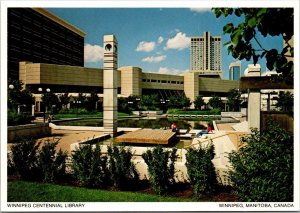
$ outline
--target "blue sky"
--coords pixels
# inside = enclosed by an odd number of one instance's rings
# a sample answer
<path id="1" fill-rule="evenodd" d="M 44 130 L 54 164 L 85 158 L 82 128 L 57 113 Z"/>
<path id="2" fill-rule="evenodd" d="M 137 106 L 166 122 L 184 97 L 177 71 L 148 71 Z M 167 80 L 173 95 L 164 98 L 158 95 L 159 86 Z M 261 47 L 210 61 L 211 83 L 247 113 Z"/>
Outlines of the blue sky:
<path id="1" fill-rule="evenodd" d="M 238 18 L 233 16 L 225 18 L 224 17 L 216 18 L 210 9 L 202 8 L 194 9 L 186 8 L 48 8 L 49 11 L 60 17 L 85 32 L 85 67 L 103 67 L 103 35 L 108 34 L 114 34 L 117 38 L 119 45 L 119 67 L 124 66 L 137 66 L 142 68 L 144 72 L 153 72 L 175 74 L 180 74 L 188 71 L 190 66 L 190 56 L 189 37 L 194 36 L 202 36 L 205 31 L 209 31 L 213 36 L 221 35 L 224 43 L 229 40 L 229 36 L 222 33 L 223 26 L 231 22 L 235 24 L 239 22 Z M 222 51 L 222 66 L 224 79 L 228 79 L 228 67 L 230 63 L 238 60 L 227 54 L 225 46 Z M 266 49 L 282 47 L 282 39 L 279 37 L 264 39 L 260 38 L 261 43 Z M 260 63 L 263 71 L 266 71 L 265 62 L 263 59 Z M 250 62 L 242 61 L 242 69 L 244 70 Z"/>

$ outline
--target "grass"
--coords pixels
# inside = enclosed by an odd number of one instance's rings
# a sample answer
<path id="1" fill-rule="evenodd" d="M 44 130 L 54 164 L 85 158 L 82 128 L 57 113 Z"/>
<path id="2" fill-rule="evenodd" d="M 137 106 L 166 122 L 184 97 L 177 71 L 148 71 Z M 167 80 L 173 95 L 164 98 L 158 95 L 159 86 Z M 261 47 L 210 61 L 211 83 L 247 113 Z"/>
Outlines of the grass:
<path id="1" fill-rule="evenodd" d="M 97 118 L 103 117 L 103 112 L 98 112 L 96 113 L 80 114 L 75 114 L 73 113 L 67 114 L 68 113 L 64 114 L 54 114 L 54 117 L 57 118 L 90 118 L 99 117 Z M 118 112 L 118 116 L 130 116 L 130 114 L 121 112 Z"/>
<path id="2" fill-rule="evenodd" d="M 186 199 L 171 197 L 161 196 L 136 192 L 115 192 L 103 190 L 93 189 L 79 188 L 81 187 L 64 186 L 52 184 L 18 181 L 14 181 L 12 182 L 8 182 L 8 202 L 191 202 L 197 200 L 191 199 Z"/>

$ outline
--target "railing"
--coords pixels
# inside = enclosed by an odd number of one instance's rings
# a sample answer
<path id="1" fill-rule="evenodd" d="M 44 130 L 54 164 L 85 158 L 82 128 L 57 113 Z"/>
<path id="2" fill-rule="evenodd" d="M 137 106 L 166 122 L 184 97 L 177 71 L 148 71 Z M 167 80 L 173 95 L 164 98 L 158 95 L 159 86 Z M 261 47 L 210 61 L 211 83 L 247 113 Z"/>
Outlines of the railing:
<path id="1" fill-rule="evenodd" d="M 182 153 L 183 149 L 187 149 L 196 145 L 200 145 L 198 144 L 203 143 L 210 141 L 213 142 L 213 140 L 219 138 L 230 135 L 235 135 L 237 138 L 237 142 L 239 142 L 241 137 L 248 135 L 250 134 L 246 132 L 229 132 L 227 133 L 213 137 L 203 140 L 198 140 L 198 143 L 193 144 L 186 146 L 184 146 L 181 150 L 181 159 L 182 157 Z M 240 143 L 238 146 L 237 144 L 237 149 L 240 149 L 241 145 L 242 146 Z"/>

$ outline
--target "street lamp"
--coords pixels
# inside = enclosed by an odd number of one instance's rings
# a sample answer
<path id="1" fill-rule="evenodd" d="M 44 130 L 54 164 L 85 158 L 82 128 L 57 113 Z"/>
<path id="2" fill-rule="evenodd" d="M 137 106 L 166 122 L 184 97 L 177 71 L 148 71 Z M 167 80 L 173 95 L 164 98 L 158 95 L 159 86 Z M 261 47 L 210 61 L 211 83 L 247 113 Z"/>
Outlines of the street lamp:
<path id="1" fill-rule="evenodd" d="M 44 102 L 43 118 L 43 122 L 45 123 L 45 118 L 46 110 L 47 102 L 47 98 L 45 96 L 48 91 L 48 94 L 51 90 L 48 88 L 43 92 L 43 89 L 42 88 L 38 88 L 38 91 L 42 93 L 43 93 L 45 104 Z"/>
<path id="2" fill-rule="evenodd" d="M 17 105 L 17 113 L 20 114 L 20 105 L 19 104 L 14 101 L 16 100 L 11 100 L 13 105 L 13 109 L 14 108 L 16 103 Z M 11 84 L 7 87 L 13 92 L 14 88 L 15 88 L 13 84 Z M 13 97 L 10 98 L 13 99 Z"/>

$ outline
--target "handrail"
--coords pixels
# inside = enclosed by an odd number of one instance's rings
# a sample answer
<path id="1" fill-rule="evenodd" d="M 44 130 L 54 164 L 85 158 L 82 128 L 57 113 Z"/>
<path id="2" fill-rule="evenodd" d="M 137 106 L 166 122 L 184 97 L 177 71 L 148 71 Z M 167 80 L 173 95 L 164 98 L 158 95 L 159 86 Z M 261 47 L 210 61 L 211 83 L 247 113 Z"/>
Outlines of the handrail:
<path id="1" fill-rule="evenodd" d="M 237 136 L 238 139 L 239 137 L 238 133 L 242 135 L 247 135 L 250 133 L 242 132 L 228 132 L 222 135 L 219 135 L 215 137 L 209 138 L 205 140 L 202 141 L 198 140 L 198 143 L 189 145 L 182 148 L 184 148 L 184 149 L 188 148 L 192 146 L 199 145 L 197 144 L 203 143 L 209 141 L 213 141 L 214 139 L 226 136 L 233 134 Z"/>
<path id="2" fill-rule="evenodd" d="M 182 152 L 184 148 L 185 149 L 186 149 L 196 145 L 200 145 L 198 144 L 210 141 L 214 141 L 212 140 L 219 138 L 233 134 L 237 136 L 237 139 L 240 138 L 240 135 L 248 135 L 251 133 L 243 132 L 227 132 L 227 133 L 220 135 L 210 138 L 207 139 L 202 141 L 198 140 L 198 143 L 193 144 L 183 147 L 183 149 L 182 149 L 181 150 L 181 159 L 182 157 Z M 239 146 L 238 148 L 240 148 Z"/>

